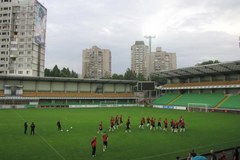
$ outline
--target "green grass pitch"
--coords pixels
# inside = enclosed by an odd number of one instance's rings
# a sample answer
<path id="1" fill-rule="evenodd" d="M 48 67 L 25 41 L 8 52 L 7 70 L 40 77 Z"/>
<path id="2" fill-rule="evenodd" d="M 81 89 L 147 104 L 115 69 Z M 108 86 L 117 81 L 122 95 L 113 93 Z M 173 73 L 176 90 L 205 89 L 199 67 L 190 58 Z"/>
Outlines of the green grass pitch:
<path id="1" fill-rule="evenodd" d="M 28 159 L 47 160 L 87 160 L 91 159 L 102 160 L 152 160 L 156 159 L 165 160 L 172 160 L 178 155 L 183 158 L 187 156 L 189 151 L 194 148 L 198 154 L 207 152 L 211 149 L 217 150 L 236 146 L 240 144 L 240 118 L 239 114 L 219 113 L 191 112 L 172 110 L 166 110 L 150 108 L 96 108 L 92 109 L 34 109 L 12 110 L 0 110 L 0 160 L 24 160 Z M 186 123 L 186 133 L 175 133 L 159 131 L 151 131 L 147 129 L 142 130 L 138 128 L 142 116 L 148 116 L 158 118 L 178 119 L 182 114 Z M 114 116 L 123 114 L 124 126 L 114 132 L 109 133 L 108 129 L 111 116 Z M 100 134 L 97 134 L 99 122 L 103 120 L 103 127 L 107 132 L 109 136 L 109 145 L 107 151 L 102 153 L 102 139 Z M 29 123 L 35 122 L 37 135 L 30 137 L 30 130 L 28 127 L 28 134 L 24 135 L 24 131 L 23 124 L 25 120 Z M 91 147 L 90 142 L 94 136 L 97 136 L 97 157 L 91 157 Z M 127 116 L 131 116 L 131 121 L 132 133 L 124 133 Z M 59 119 L 65 132 L 58 132 L 56 123 Z M 66 132 L 67 128 L 71 131 Z"/>

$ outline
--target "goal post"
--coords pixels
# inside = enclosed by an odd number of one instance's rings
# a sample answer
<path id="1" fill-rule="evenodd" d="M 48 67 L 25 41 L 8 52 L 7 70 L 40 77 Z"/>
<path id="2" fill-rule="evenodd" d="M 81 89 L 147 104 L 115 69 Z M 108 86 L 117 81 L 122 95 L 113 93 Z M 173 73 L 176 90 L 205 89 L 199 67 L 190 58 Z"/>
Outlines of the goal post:
<path id="1" fill-rule="evenodd" d="M 209 104 L 199 103 L 188 103 L 187 110 L 190 111 L 188 112 L 193 111 L 208 112 L 210 104 L 209 106 Z"/>
<path id="2" fill-rule="evenodd" d="M 116 102 L 118 101 L 109 101 L 105 100 L 107 101 L 100 101 L 100 107 L 116 107 L 118 103 Z"/>

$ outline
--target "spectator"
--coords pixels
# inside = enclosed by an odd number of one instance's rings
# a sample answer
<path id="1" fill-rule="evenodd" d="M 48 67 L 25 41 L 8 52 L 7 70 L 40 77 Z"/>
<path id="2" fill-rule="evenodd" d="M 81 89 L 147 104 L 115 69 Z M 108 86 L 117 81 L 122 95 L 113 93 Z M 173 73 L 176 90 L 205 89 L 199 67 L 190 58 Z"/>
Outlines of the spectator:
<path id="1" fill-rule="evenodd" d="M 227 160 L 226 156 L 224 152 L 223 151 L 218 159 L 219 160 Z"/>
<path id="2" fill-rule="evenodd" d="M 239 152 L 237 147 L 236 147 L 233 154 L 233 160 L 239 160 Z"/>
<path id="3" fill-rule="evenodd" d="M 191 157 L 193 157 L 197 156 L 197 155 L 194 150 L 193 148 L 191 152 Z"/>
<path id="4" fill-rule="evenodd" d="M 187 159 L 187 160 L 191 160 L 191 152 L 189 152 Z"/>
<path id="5" fill-rule="evenodd" d="M 217 160 L 217 158 L 215 152 L 212 150 L 210 150 L 211 156 L 210 160 Z"/>
<path id="6" fill-rule="evenodd" d="M 28 133 L 27 132 L 28 124 L 26 121 L 24 124 L 24 134 Z"/>

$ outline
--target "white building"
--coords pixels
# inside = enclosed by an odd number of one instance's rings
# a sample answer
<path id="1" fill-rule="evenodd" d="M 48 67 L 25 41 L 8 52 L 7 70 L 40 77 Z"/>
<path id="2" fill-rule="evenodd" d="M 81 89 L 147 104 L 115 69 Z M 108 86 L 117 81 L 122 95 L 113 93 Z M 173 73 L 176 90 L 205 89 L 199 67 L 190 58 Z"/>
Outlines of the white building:
<path id="1" fill-rule="evenodd" d="M 131 47 L 131 69 L 133 72 L 134 70 L 136 74 L 143 74 L 145 77 L 147 73 L 147 65 L 146 67 L 147 58 L 148 46 L 144 44 L 144 41 L 136 41 L 134 45 L 132 46 Z"/>
<path id="2" fill-rule="evenodd" d="M 140 73 L 142 74 L 146 77 L 144 78 L 148 78 L 151 73 L 167 70 L 169 70 L 176 69 L 177 65 L 176 58 L 176 53 L 172 53 L 164 51 L 161 50 L 161 47 L 157 47 L 155 52 L 151 52 L 151 55 L 150 55 L 148 50 L 148 46 L 144 44 L 144 41 L 136 41 L 134 45 L 131 48 L 131 70 L 135 71 L 137 75 L 138 74 Z"/>
<path id="3" fill-rule="evenodd" d="M 91 47 L 93 48 L 83 50 L 82 59 L 82 76 L 86 78 L 93 78 L 98 79 L 103 78 L 107 78 L 111 76 L 111 51 L 108 49 L 101 49 L 96 46 Z"/>
<path id="4" fill-rule="evenodd" d="M 156 52 L 152 52 L 152 58 L 153 56 L 152 65 L 153 71 L 151 72 L 156 72 L 168 70 L 172 70 L 177 68 L 176 55 L 176 53 L 172 53 L 164 51 L 161 50 L 161 47 L 157 47 L 156 50 Z"/>
<path id="5" fill-rule="evenodd" d="M 45 47 L 46 27 L 47 9 L 41 4 L 36 0 L 1 0 L 0 3 L 0 75 L 11 75 L 34 76 L 44 77 L 45 59 Z"/>

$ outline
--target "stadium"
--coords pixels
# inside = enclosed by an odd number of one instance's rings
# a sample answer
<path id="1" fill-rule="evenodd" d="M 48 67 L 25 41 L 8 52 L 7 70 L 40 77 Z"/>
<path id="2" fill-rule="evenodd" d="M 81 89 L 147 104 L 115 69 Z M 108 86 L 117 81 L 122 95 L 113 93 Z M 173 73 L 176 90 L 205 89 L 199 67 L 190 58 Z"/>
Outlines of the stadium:
<path id="1" fill-rule="evenodd" d="M 186 159 L 189 153 L 194 149 L 198 155 L 203 155 L 210 158 L 209 150 L 214 150 L 219 158 L 223 153 L 231 160 L 234 148 L 240 145 L 240 128 L 238 124 L 240 120 L 240 61 L 233 61 L 224 63 L 190 67 L 153 73 L 160 78 L 167 79 L 167 84 L 160 86 L 154 86 L 156 82 L 142 82 L 123 80 L 103 80 L 45 77 L 0 76 L 0 96 L 1 140 L 2 144 L 0 148 L 2 160 L 17 159 L 62 159 L 66 160 L 85 159 L 96 159 L 103 160 L 120 159 L 133 160 L 174 159 L 178 156 L 182 159 Z M 139 128 L 141 117 L 153 117 L 157 119 L 161 116 L 162 122 L 166 117 L 169 121 L 173 119 L 177 120 L 183 116 L 186 123 L 186 132 L 171 132 L 170 126 L 166 132 L 160 129 L 150 130 L 146 125 L 143 129 Z M 103 131 L 109 135 L 109 145 L 106 152 L 102 152 L 102 135 L 97 133 L 99 122 L 103 122 Z M 110 117 L 123 115 L 123 125 L 111 132 L 108 131 Z M 36 136 L 30 136 L 29 131 L 24 136 L 23 129 L 24 122 L 36 123 Z M 97 139 L 97 157 L 91 157 L 91 140 L 95 135 Z M 131 133 L 125 133 L 125 124 L 128 118 L 131 119 Z M 57 131 L 56 121 L 61 121 L 63 130 L 62 132 Z"/>

